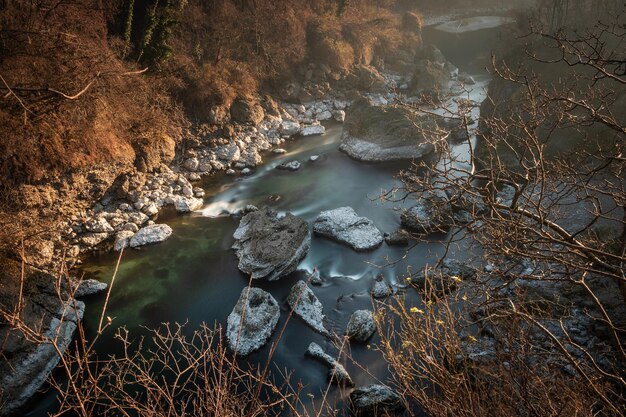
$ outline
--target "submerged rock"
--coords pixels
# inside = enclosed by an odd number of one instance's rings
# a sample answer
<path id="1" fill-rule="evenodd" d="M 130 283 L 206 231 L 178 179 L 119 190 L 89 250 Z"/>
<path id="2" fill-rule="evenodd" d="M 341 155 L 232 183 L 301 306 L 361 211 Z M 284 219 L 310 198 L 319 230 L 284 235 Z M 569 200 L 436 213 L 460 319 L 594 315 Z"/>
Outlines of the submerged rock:
<path id="1" fill-rule="evenodd" d="M 108 283 L 101 282 L 95 279 L 85 279 L 80 281 L 76 283 L 74 290 L 73 296 L 76 298 L 80 298 L 96 294 L 105 291 L 108 287 Z"/>
<path id="2" fill-rule="evenodd" d="M 372 221 L 364 217 L 359 217 L 355 211 L 350 207 L 343 207 L 335 209 L 321 212 L 316 219 L 313 227 L 315 234 L 323 236 L 347 245 L 355 250 L 360 251 L 372 250 L 381 245 L 383 241 L 383 237 Z"/>
<path id="3" fill-rule="evenodd" d="M 447 199 L 433 196 L 423 198 L 417 202 L 414 206 L 404 211 L 401 215 L 401 225 L 406 228 L 421 233 L 431 233 L 445 231 L 453 221 L 451 205 Z"/>
<path id="4" fill-rule="evenodd" d="M 267 207 L 266 208 L 246 214 L 241 220 L 238 228 L 233 235 L 235 242 L 233 246 L 239 259 L 238 268 L 243 272 L 251 275 L 253 279 L 262 279 L 275 280 L 294 271 L 299 263 L 306 255 L 310 247 L 311 239 L 307 223 L 303 220 L 289 213 L 280 218 L 276 212 Z"/>
<path id="5" fill-rule="evenodd" d="M 405 407 L 401 397 L 389 387 L 382 385 L 369 385 L 355 389 L 350 394 L 350 399 L 351 407 L 355 415 L 359 417 L 376 417 L 386 415 L 402 413 L 405 409 Z"/>
<path id="6" fill-rule="evenodd" d="M 280 309 L 276 300 L 268 293 L 258 288 L 252 287 L 246 287 L 242 291 L 238 301 L 233 310 L 228 317 L 227 322 L 227 337 L 230 349 L 240 355 L 244 356 L 262 347 L 274 332 L 280 316 Z"/>
<path id="7" fill-rule="evenodd" d="M 365 342 L 372 336 L 376 329 L 376 325 L 374 319 L 372 311 L 368 310 L 357 310 L 351 316 L 348 324 L 346 333 L 350 340 L 357 342 Z"/>
<path id="8" fill-rule="evenodd" d="M 129 246 L 133 248 L 149 244 L 158 243 L 164 241 L 170 237 L 172 233 L 171 227 L 165 224 L 156 224 L 148 226 L 141 229 L 131 238 L 129 242 Z"/>
<path id="9" fill-rule="evenodd" d="M 300 162 L 296 160 L 297 161 L 290 161 L 282 163 L 276 166 L 276 169 L 282 170 L 295 171 L 299 170 L 301 166 Z"/>
<path id="10" fill-rule="evenodd" d="M 371 162 L 380 162 L 420 158 L 433 152 L 434 148 L 434 143 L 438 138 L 435 133 L 437 129 L 436 123 L 431 116 L 420 116 L 408 109 L 399 107 L 384 107 L 376 106 L 364 99 L 355 103 L 346 117 L 339 149 L 356 160 Z"/>
<path id="11" fill-rule="evenodd" d="M 323 306 L 313 292 L 304 281 L 298 281 L 292 288 L 287 299 L 288 304 L 295 314 L 302 318 L 309 326 L 323 335 L 330 336 L 329 332 L 324 326 L 323 322 L 325 318 L 323 311 Z"/>
<path id="12" fill-rule="evenodd" d="M 354 386 L 354 384 L 350 376 L 344 367 L 335 359 L 329 355 L 316 343 L 313 342 L 308 346 L 306 354 L 311 357 L 323 363 L 329 368 L 328 379 L 333 382 L 341 385 Z"/>
<path id="13" fill-rule="evenodd" d="M 388 245 L 393 246 L 408 246 L 410 239 L 410 234 L 401 228 L 390 233 L 385 233 L 385 240 Z"/>

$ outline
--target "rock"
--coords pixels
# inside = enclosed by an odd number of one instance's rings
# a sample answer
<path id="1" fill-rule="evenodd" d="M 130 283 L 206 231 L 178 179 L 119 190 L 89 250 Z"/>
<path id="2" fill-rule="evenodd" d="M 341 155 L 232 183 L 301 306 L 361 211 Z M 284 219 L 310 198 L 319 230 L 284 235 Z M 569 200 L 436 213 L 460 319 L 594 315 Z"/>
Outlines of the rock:
<path id="1" fill-rule="evenodd" d="M 288 120 L 284 120 L 281 124 L 279 130 L 282 135 L 288 136 L 290 137 L 300 133 L 301 128 L 299 122 L 295 121 Z"/>
<path id="2" fill-rule="evenodd" d="M 385 79 L 376 68 L 366 65 L 358 65 L 353 70 L 354 78 L 347 79 L 357 91 L 361 91 L 375 93 L 383 93 L 387 91 L 387 88 Z"/>
<path id="3" fill-rule="evenodd" d="M 385 240 L 388 245 L 393 246 L 408 246 L 410 238 L 409 233 L 402 229 L 398 229 L 398 230 L 385 234 Z"/>
<path id="4" fill-rule="evenodd" d="M 114 231 L 114 230 L 104 217 L 96 217 L 98 218 L 91 219 L 85 222 L 85 228 L 88 232 L 97 233 L 110 233 Z"/>
<path id="5" fill-rule="evenodd" d="M 345 120 L 346 114 L 344 110 L 337 110 L 333 112 L 333 119 L 339 122 L 344 122 Z"/>
<path id="6" fill-rule="evenodd" d="M 203 198 L 205 195 L 205 190 L 199 187 L 195 187 L 191 190 L 193 191 L 193 196 L 197 198 Z"/>
<path id="7" fill-rule="evenodd" d="M 276 154 L 286 154 L 287 152 L 288 151 L 282 148 L 277 148 L 272 151 L 272 152 Z"/>
<path id="8" fill-rule="evenodd" d="M 244 175 L 250 175 L 252 173 L 251 169 L 246 167 L 247 168 L 242 169 L 241 173 Z"/>
<path id="9" fill-rule="evenodd" d="M 316 343 L 312 342 L 308 347 L 306 353 L 309 356 L 325 364 L 329 369 L 328 376 L 329 380 L 340 385 L 355 386 L 350 376 L 344 367 L 335 359 L 329 355 Z"/>
<path id="10" fill-rule="evenodd" d="M 76 298 L 80 298 L 96 294 L 104 291 L 108 289 L 108 284 L 99 281 L 95 279 L 86 279 L 78 281 L 76 284 L 73 295 Z"/>
<path id="11" fill-rule="evenodd" d="M 50 343 L 34 343 L 32 348 L 25 352 L 20 352 L 20 359 L 12 363 L 9 367 L 3 366 L 0 375 L 0 385 L 3 395 L 0 415 L 17 415 L 17 411 L 41 388 L 58 364 L 60 359 L 57 348 L 63 355 L 72 341 L 74 333 L 77 327 L 77 322 L 83 318 L 85 303 L 71 299 L 64 304 L 54 313 L 50 312 L 49 323 L 43 331 L 45 337 L 55 341 L 56 348 Z M 8 355 L 6 334 L 3 334 L 3 352 Z"/>
<path id="12" fill-rule="evenodd" d="M 236 173 L 237 172 L 233 169 L 228 169 L 227 171 L 226 169 L 226 174 L 229 175 L 235 175 Z"/>
<path id="13" fill-rule="evenodd" d="M 193 172 L 186 174 L 187 179 L 191 182 L 196 182 L 201 180 L 201 178 L 200 174 Z M 205 170 L 202 171 L 205 172 Z M 210 168 L 210 165 L 209 166 Z M 199 168 L 200 170 L 200 167 Z"/>
<path id="14" fill-rule="evenodd" d="M 369 385 L 355 389 L 350 394 L 350 401 L 351 407 L 356 417 L 375 417 L 384 416 L 402 413 L 406 409 L 401 397 L 389 387 L 382 385 Z"/>
<path id="15" fill-rule="evenodd" d="M 183 165 L 184 168 L 192 172 L 194 172 L 198 170 L 199 165 L 199 161 L 197 158 L 194 157 L 186 159 Z"/>
<path id="16" fill-rule="evenodd" d="M 376 276 L 374 284 L 370 292 L 373 297 L 378 299 L 385 298 L 391 294 L 392 290 L 388 283 L 384 279 L 383 275 Z"/>
<path id="17" fill-rule="evenodd" d="M 317 124 L 313 124 L 311 125 L 307 125 L 302 128 L 301 133 L 302 136 L 305 136 L 320 135 L 325 133 L 325 128 L 323 125 Z"/>
<path id="18" fill-rule="evenodd" d="M 333 114 L 328 110 L 325 110 L 315 115 L 315 119 L 321 121 L 329 120 L 333 118 Z"/>
<path id="19" fill-rule="evenodd" d="M 262 347 L 270 337 L 274 331 L 279 320 L 280 314 L 280 309 L 276 300 L 268 293 L 258 288 L 252 287 L 246 287 L 242 291 L 238 301 L 227 319 L 227 337 L 230 349 L 240 355 L 244 356 Z"/>
<path id="20" fill-rule="evenodd" d="M 239 259 L 238 268 L 246 274 L 251 274 L 253 279 L 262 279 L 275 280 L 294 271 L 299 263 L 307 254 L 311 243 L 311 239 L 307 223 L 303 220 L 289 213 L 279 218 L 276 212 L 267 207 L 266 208 L 246 214 L 241 220 L 238 228 L 234 233 L 235 242 L 233 246 Z"/>
<path id="21" fill-rule="evenodd" d="M 170 237 L 172 233 L 172 229 L 168 225 L 162 224 L 154 224 L 156 225 L 147 226 L 141 229 L 130 239 L 129 246 L 133 248 L 150 244 L 157 243 L 164 241 Z"/>
<path id="22" fill-rule="evenodd" d="M 311 155 L 309 159 L 309 161 L 314 162 L 318 160 L 319 159 L 319 155 Z"/>
<path id="23" fill-rule="evenodd" d="M 231 117 L 233 121 L 241 123 L 248 123 L 257 125 L 263 121 L 265 114 L 262 106 L 255 100 L 240 97 L 234 101 L 230 108 Z"/>
<path id="24" fill-rule="evenodd" d="M 368 310 L 356 310 L 351 316 L 347 326 L 346 334 L 352 341 L 364 343 L 372 336 L 376 329 L 376 325 L 374 319 L 372 311 Z"/>
<path id="25" fill-rule="evenodd" d="M 139 229 L 139 227 L 134 223 L 129 222 L 124 224 L 120 227 L 120 231 L 125 231 L 123 230 L 134 232 L 132 233 L 136 233 Z"/>
<path id="26" fill-rule="evenodd" d="M 280 164 L 276 166 L 276 169 L 283 170 L 293 171 L 297 171 L 301 167 L 301 163 L 298 161 L 289 161 Z"/>
<path id="27" fill-rule="evenodd" d="M 340 150 L 356 160 L 371 162 L 379 162 L 420 158 L 433 152 L 437 138 L 427 132 L 437 131 L 437 125 L 430 115 L 419 116 L 409 109 L 400 107 L 378 107 L 363 99 L 356 102 L 352 107 L 346 118 L 341 139 Z"/>
<path id="28" fill-rule="evenodd" d="M 294 312 L 298 316 L 313 329 L 326 336 L 330 336 L 330 334 L 323 324 L 325 317 L 323 313 L 323 307 L 321 303 L 310 288 L 307 285 L 305 281 L 298 281 L 292 288 L 287 299 L 288 304 Z"/>
<path id="29" fill-rule="evenodd" d="M 153 216 L 159 213 L 159 209 L 155 203 L 151 202 L 143 207 L 142 210 L 147 216 Z"/>
<path id="30" fill-rule="evenodd" d="M 143 213 L 139 212 L 135 212 L 131 214 L 130 214 L 128 218 L 128 222 L 136 224 L 138 226 L 142 226 L 145 222 L 149 220 L 149 217 Z"/>
<path id="31" fill-rule="evenodd" d="M 129 247 L 131 238 L 135 235 L 135 232 L 128 230 L 123 230 L 118 232 L 115 239 L 113 247 L 115 251 L 120 251 L 125 248 Z M 138 227 L 135 225 L 136 229 Z"/>
<path id="32" fill-rule="evenodd" d="M 204 204 L 203 200 L 200 198 L 191 197 L 187 197 L 177 196 L 174 203 L 177 212 L 181 212 L 184 213 L 188 212 L 192 212 L 201 208 Z"/>
<path id="33" fill-rule="evenodd" d="M 466 73 L 463 72 L 458 74 L 458 81 L 468 85 L 472 85 L 476 84 L 476 82 L 474 78 L 470 75 Z"/>
<path id="34" fill-rule="evenodd" d="M 216 148 L 215 153 L 216 157 L 221 160 L 228 162 L 228 163 L 235 162 L 240 159 L 241 155 L 239 148 L 236 144 L 227 144 Z"/>
<path id="35" fill-rule="evenodd" d="M 450 72 L 445 67 L 445 65 L 440 65 L 439 63 L 428 60 L 421 60 L 416 63 L 410 85 L 411 90 L 413 94 L 419 94 L 424 92 L 441 91 L 448 89 L 448 83 L 451 79 Z"/>
<path id="36" fill-rule="evenodd" d="M 81 243 L 90 248 L 92 248 L 98 245 L 104 241 L 109 237 L 109 233 L 90 233 L 82 236 L 80 240 L 81 240 Z"/>
<path id="37" fill-rule="evenodd" d="M 444 198 L 433 196 L 425 196 L 412 207 L 402 213 L 400 218 L 402 227 L 421 233 L 431 233 L 444 231 L 448 228 L 452 221 L 452 212 L 450 204 L 448 200 Z"/>
<path id="38" fill-rule="evenodd" d="M 230 116 L 229 109 L 225 106 L 215 106 L 210 109 L 209 114 L 209 123 L 217 125 L 221 125 L 226 124 L 230 122 Z"/>
<path id="39" fill-rule="evenodd" d="M 381 245 L 383 241 L 383 237 L 372 221 L 364 217 L 359 217 L 355 211 L 350 207 L 342 207 L 332 210 L 324 211 L 319 214 L 314 223 L 313 228 L 315 234 L 323 236 L 344 244 L 358 251 L 364 251 L 371 250 Z"/>

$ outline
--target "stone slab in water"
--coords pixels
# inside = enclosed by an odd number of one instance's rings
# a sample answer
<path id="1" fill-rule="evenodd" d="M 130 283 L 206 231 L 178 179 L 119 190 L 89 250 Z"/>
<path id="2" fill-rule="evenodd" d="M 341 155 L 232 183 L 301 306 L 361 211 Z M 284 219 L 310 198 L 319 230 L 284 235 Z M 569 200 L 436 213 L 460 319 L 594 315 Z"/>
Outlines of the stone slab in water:
<path id="1" fill-rule="evenodd" d="M 350 207 L 342 207 L 336 209 L 321 212 L 316 219 L 313 227 L 315 234 L 326 237 L 348 246 L 357 251 L 365 251 L 374 249 L 381 245 L 383 241 L 383 237 L 381 233 L 371 220 L 364 217 L 359 217 L 355 211 Z"/>
<path id="2" fill-rule="evenodd" d="M 324 326 L 324 321 L 325 317 L 323 313 L 323 306 L 313 292 L 304 281 L 298 281 L 292 288 L 286 302 L 294 312 L 297 315 L 309 326 L 323 335 L 330 336 L 329 332 Z"/>

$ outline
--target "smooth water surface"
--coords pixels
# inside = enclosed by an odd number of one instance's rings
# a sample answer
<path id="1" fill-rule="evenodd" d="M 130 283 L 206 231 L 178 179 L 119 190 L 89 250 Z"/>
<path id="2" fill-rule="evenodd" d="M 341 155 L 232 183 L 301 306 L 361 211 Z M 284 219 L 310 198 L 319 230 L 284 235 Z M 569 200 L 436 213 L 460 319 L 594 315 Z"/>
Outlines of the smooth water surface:
<path id="1" fill-rule="evenodd" d="M 118 351 L 119 347 L 112 337 L 116 327 L 125 326 L 133 334 L 143 334 L 143 327 L 154 328 L 165 322 L 187 323 L 189 329 L 197 328 L 202 322 L 224 324 L 249 278 L 237 270 L 237 259 L 232 248 L 232 235 L 240 220 L 227 214 L 250 203 L 259 207 L 267 205 L 279 211 L 289 211 L 312 223 L 320 211 L 350 205 L 359 215 L 369 217 L 382 232 L 391 232 L 399 227 L 399 203 L 381 203 L 378 198 L 382 192 L 400 184 L 395 178 L 399 170 L 409 168 L 410 162 L 375 164 L 358 163 L 338 151 L 342 127 L 333 123 L 322 136 L 295 139 L 285 144 L 288 154 L 282 155 L 266 154 L 264 163 L 249 176 L 232 177 L 221 174 L 204 180 L 202 187 L 206 190 L 205 207 L 198 212 L 180 216 L 164 213 L 157 222 L 167 222 L 174 230 L 172 237 L 161 244 L 125 252 L 118 271 L 106 314 L 114 318 L 113 326 L 107 330 L 96 349 L 102 357 Z M 443 252 L 443 246 L 438 241 L 446 236 L 433 236 L 430 242 L 420 243 L 410 250 L 384 245 L 372 252 L 360 253 L 323 238 L 313 237 L 311 250 L 299 267 L 307 272 L 317 267 L 325 281 L 324 286 L 312 288 L 324 306 L 328 328 L 339 335 L 343 334 L 351 313 L 358 309 L 373 308 L 369 292 L 375 276 L 382 273 L 390 283 L 401 282 L 406 273 L 434 263 Z M 317 398 L 326 385 L 327 368 L 304 355 L 309 343 L 315 341 L 333 355 L 337 353 L 330 342 L 295 317 L 289 323 L 273 358 L 277 369 L 293 371 L 292 382 L 300 381 L 305 385 L 304 393 L 311 393 Z M 467 98 L 482 102 L 489 77 L 484 68 L 489 62 L 489 45 L 498 30 L 490 29 L 457 35 L 426 28 L 424 32 L 425 43 L 435 43 L 455 65 L 474 76 L 478 81 Z M 356 366 L 348 361 L 345 365 L 358 386 L 388 379 L 387 366 L 378 352 L 364 345 L 354 344 L 349 348 L 353 357 L 362 366 Z M 284 301 L 292 285 L 299 279 L 307 279 L 307 273 L 297 272 L 276 282 L 256 282 L 252 284 L 267 290 L 282 304 L 282 313 L 277 334 L 285 322 L 288 312 Z M 117 258 L 116 253 L 93 256 L 84 267 L 85 274 L 110 283 Z M 88 337 L 93 338 L 105 297 L 99 296 L 89 300 L 85 320 Z M 275 166 L 282 162 L 296 159 L 302 162 L 301 170 L 294 172 L 276 170 Z M 247 358 L 253 364 L 266 362 L 270 343 Z M 48 408 L 53 400 L 50 396 L 29 414 L 35 415 Z M 410 305 L 420 303 L 416 292 L 408 289 L 406 302 Z M 467 144 L 455 147 L 455 153 L 461 155 L 467 152 Z M 380 340 L 377 333 L 369 343 L 374 346 Z M 311 155 L 320 155 L 316 162 L 308 161 Z M 330 395 L 341 394 L 333 387 Z"/>

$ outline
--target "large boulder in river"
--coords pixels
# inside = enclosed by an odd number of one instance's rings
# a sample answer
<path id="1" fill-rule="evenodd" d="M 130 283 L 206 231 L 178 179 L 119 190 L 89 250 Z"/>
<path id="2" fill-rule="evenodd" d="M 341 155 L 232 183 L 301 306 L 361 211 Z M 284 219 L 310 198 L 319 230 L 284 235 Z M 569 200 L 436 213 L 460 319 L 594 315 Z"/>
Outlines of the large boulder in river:
<path id="1" fill-rule="evenodd" d="M 262 279 L 275 280 L 294 271 L 299 263 L 306 255 L 310 247 L 311 240 L 308 225 L 305 221 L 289 213 L 282 217 L 268 207 L 260 210 L 246 214 L 241 220 L 238 228 L 234 233 L 235 242 L 233 246 L 239 259 L 238 267 L 243 272 L 251 275 L 253 279 Z"/>
<path id="2" fill-rule="evenodd" d="M 380 162 L 420 158 L 433 152 L 437 128 L 437 124 L 430 115 L 419 115 L 407 108 L 390 106 L 384 107 L 372 105 L 366 100 L 358 100 L 350 109 L 346 117 L 339 149 L 355 159 L 370 162 Z"/>
<path id="3" fill-rule="evenodd" d="M 343 207 L 332 210 L 324 211 L 319 214 L 314 223 L 313 227 L 315 234 L 323 236 L 347 245 L 357 251 L 365 251 L 374 249 L 382 244 L 383 240 L 383 236 L 379 230 L 370 219 L 363 217 L 359 217 L 355 211 L 350 207 Z"/>
<path id="4" fill-rule="evenodd" d="M 263 107 L 255 100 L 241 97 L 236 99 L 231 106 L 230 111 L 231 119 L 236 122 L 243 123 L 250 123 L 256 125 L 263 121 L 265 114 Z"/>
<path id="5" fill-rule="evenodd" d="M 276 300 L 268 293 L 258 288 L 252 287 L 246 287 L 242 291 L 238 301 L 233 310 L 228 317 L 227 322 L 227 337 L 230 349 L 240 355 L 244 356 L 258 349 L 263 346 L 274 332 L 280 316 L 280 309 Z"/>
<path id="6" fill-rule="evenodd" d="M 350 401 L 352 410 L 357 417 L 375 417 L 387 415 L 392 415 L 401 413 L 406 409 L 401 397 L 389 387 L 382 385 L 369 385 L 355 389 L 350 394 Z"/>
<path id="7" fill-rule="evenodd" d="M 129 245 L 132 249 L 140 246 L 157 243 L 164 241 L 171 236 L 172 232 L 171 227 L 165 224 L 156 224 L 149 226 L 147 226 L 141 229 L 130 238 Z"/>

